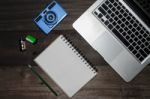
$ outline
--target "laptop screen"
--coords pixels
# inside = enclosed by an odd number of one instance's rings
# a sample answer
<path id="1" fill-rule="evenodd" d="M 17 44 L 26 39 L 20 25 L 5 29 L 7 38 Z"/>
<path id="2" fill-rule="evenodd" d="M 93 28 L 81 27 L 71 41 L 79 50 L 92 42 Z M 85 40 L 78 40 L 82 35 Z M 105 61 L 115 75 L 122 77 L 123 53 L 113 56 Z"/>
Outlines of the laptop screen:
<path id="1" fill-rule="evenodd" d="M 149 26 L 150 29 L 150 0 L 124 0 L 130 7 L 130 8 L 134 10 L 137 15 Z"/>
<path id="2" fill-rule="evenodd" d="M 134 0 L 134 2 L 147 14 L 150 18 L 150 0 Z"/>

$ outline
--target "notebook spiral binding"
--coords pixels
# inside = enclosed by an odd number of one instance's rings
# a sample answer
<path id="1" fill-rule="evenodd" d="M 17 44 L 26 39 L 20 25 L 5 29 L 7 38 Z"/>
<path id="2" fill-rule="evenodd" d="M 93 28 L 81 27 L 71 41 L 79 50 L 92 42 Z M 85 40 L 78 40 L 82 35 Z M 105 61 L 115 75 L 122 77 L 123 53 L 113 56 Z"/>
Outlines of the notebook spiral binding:
<path id="1" fill-rule="evenodd" d="M 74 44 L 66 35 L 62 35 L 61 38 L 72 50 L 73 52 L 74 50 L 74 52 L 82 61 L 83 62 L 87 65 L 87 67 L 95 73 L 99 72 L 98 71 L 94 66 L 85 56 L 85 54 L 84 56 L 80 49 L 77 48 Z"/>

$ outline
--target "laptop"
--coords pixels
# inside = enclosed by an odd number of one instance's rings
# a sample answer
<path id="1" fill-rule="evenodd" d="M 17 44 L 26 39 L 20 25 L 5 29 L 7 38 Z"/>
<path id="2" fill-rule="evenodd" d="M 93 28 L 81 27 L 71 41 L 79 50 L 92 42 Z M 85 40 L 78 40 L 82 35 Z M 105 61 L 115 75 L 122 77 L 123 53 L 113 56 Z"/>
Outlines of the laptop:
<path id="1" fill-rule="evenodd" d="M 143 68 L 150 63 L 150 5 L 149 0 L 97 0 L 86 12 L 73 23 L 73 26 L 86 41 L 97 51 L 120 76 L 127 82 L 131 81 L 138 73 L 140 73 Z"/>

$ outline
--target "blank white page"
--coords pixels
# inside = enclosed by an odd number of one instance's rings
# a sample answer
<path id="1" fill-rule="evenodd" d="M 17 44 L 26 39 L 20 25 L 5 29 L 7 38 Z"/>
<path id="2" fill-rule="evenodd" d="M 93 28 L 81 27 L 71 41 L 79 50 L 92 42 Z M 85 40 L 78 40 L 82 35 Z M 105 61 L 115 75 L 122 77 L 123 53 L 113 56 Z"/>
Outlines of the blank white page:
<path id="1" fill-rule="evenodd" d="M 81 59 L 72 49 L 74 49 L 69 47 L 68 42 L 62 40 L 65 39 L 64 36 L 61 35 L 38 56 L 34 61 L 50 76 L 63 91 L 70 97 L 71 97 L 78 91 L 90 80 L 98 73 L 96 72 L 86 64 Z"/>

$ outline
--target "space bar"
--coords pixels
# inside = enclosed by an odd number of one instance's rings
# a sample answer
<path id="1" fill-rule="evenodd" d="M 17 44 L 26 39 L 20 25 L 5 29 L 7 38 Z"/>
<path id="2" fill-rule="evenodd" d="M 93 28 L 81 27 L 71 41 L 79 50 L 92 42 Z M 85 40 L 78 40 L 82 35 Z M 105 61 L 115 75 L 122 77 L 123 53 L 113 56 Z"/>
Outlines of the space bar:
<path id="1" fill-rule="evenodd" d="M 124 44 L 128 47 L 130 44 L 125 40 L 127 39 L 123 38 L 123 36 L 115 29 L 112 30 L 112 31 Z"/>

